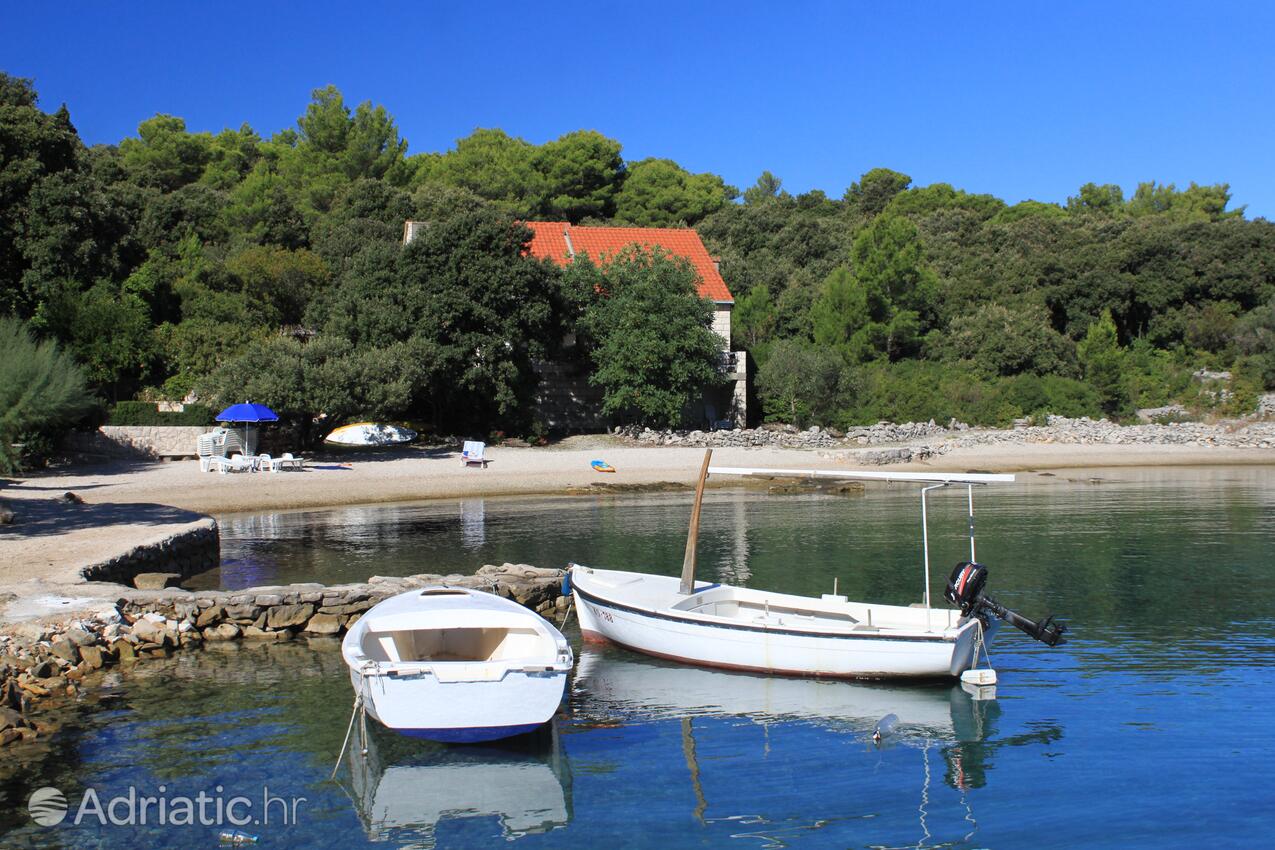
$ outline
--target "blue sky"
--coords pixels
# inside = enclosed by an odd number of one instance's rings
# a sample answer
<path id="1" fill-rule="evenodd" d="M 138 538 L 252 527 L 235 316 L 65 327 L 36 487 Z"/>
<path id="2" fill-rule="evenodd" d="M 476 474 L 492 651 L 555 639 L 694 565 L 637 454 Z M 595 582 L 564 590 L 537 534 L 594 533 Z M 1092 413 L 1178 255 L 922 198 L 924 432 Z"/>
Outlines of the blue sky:
<path id="1" fill-rule="evenodd" d="M 1231 183 L 1235 204 L 1247 204 L 1250 216 L 1275 217 L 1275 171 L 1272 167 L 1275 3 L 1004 2 L 546 3 L 333 3 L 12 3 L 0 25 L 0 70 L 35 78 L 44 109 L 65 103 L 86 142 L 116 142 L 157 111 L 183 116 L 191 130 L 217 130 L 247 122 L 265 136 L 296 123 L 313 89 L 333 82 L 351 105 L 365 99 L 387 106 L 414 152 L 445 149 L 477 127 L 498 127 L 537 144 L 577 128 L 595 129 L 622 142 L 626 160 L 668 156 L 692 171 L 714 171 L 742 189 L 768 168 L 793 192 L 819 188 L 836 197 L 867 168 L 885 166 L 909 173 L 918 185 L 939 181 L 1015 200 L 1063 201 L 1086 181 L 1119 183 L 1129 194 L 1139 181 Z"/>

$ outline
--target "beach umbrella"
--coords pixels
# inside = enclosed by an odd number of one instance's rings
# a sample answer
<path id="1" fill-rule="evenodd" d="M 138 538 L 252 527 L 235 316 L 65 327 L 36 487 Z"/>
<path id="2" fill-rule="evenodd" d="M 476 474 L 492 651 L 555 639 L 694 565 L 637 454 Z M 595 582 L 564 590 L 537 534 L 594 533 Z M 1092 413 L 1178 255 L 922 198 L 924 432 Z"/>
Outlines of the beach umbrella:
<path id="1" fill-rule="evenodd" d="M 232 405 L 221 411 L 215 418 L 218 422 L 241 423 L 251 423 L 274 422 L 278 420 L 277 414 L 268 407 L 260 404 L 246 402 Z"/>
<path id="2" fill-rule="evenodd" d="M 265 405 L 246 402 L 232 405 L 218 413 L 216 417 L 217 421 L 225 423 L 240 423 L 245 425 L 244 442 L 244 452 L 248 455 L 256 454 L 257 442 L 257 424 L 279 421 L 277 414 Z"/>

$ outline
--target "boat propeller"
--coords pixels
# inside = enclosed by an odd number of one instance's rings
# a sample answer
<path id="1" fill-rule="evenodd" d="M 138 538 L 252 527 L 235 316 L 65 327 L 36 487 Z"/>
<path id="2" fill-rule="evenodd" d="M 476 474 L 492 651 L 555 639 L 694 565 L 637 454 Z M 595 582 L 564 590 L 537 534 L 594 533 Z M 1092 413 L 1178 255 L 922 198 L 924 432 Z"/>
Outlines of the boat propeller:
<path id="1" fill-rule="evenodd" d="M 946 586 L 945 597 L 960 609 L 963 615 L 978 617 L 986 623 L 991 615 L 1004 620 L 1031 637 L 1050 646 L 1055 646 L 1065 642 L 1066 626 L 1050 616 L 1038 623 L 1007 608 L 983 593 L 988 576 L 988 569 L 979 563 L 961 562 L 956 565 Z"/>

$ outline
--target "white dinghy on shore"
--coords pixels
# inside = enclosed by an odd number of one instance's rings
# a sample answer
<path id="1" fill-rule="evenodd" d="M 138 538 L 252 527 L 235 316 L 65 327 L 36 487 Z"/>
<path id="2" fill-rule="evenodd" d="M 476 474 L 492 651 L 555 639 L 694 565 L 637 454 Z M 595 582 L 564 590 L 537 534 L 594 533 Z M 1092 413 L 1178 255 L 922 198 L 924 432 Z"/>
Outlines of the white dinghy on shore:
<path id="1" fill-rule="evenodd" d="M 748 671 L 839 678 L 917 678 L 960 677 L 976 665 L 980 646 L 991 640 L 994 618 L 1004 619 L 1050 646 L 1061 642 L 1064 628 L 1050 619 L 1038 624 L 1009 611 L 982 594 L 988 572 L 974 560 L 973 487 L 1014 480 L 1013 475 L 764 469 L 728 467 L 710 468 L 711 450 L 707 451 L 697 488 L 681 578 L 571 565 L 569 574 L 583 636 L 588 640 L 605 640 L 651 655 L 694 664 Z M 922 602 L 907 607 L 851 601 L 835 593 L 816 598 L 695 581 L 695 548 L 705 479 L 711 474 L 822 477 L 920 483 L 921 494 L 924 578 Z M 931 607 L 926 499 L 931 490 L 963 484 L 969 495 L 970 561 L 956 565 L 946 594 L 956 608 Z M 964 677 L 975 684 L 995 684 L 994 671 L 978 669 Z"/>
<path id="2" fill-rule="evenodd" d="M 544 618 L 514 602 L 492 594 L 464 588 L 434 587 L 398 594 L 377 604 L 348 631 L 341 648 L 355 691 L 368 713 L 388 728 L 405 735 L 443 742 L 463 743 L 495 740 L 528 732 L 548 721 L 558 710 L 574 658 L 569 644 L 559 631 Z"/>

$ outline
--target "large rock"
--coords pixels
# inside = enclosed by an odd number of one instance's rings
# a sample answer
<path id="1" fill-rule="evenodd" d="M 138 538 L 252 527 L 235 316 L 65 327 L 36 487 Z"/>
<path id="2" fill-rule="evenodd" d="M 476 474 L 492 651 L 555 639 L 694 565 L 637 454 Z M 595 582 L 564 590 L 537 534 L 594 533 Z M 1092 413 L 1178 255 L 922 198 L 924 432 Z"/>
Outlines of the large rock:
<path id="1" fill-rule="evenodd" d="M 225 609 L 219 605 L 214 606 L 201 610 L 195 622 L 195 626 L 201 629 L 208 627 L 220 621 L 225 615 Z"/>
<path id="2" fill-rule="evenodd" d="M 78 648 L 70 641 L 64 638 L 60 638 L 50 643 L 50 650 L 53 654 L 74 664 L 79 661 L 79 655 Z"/>
<path id="3" fill-rule="evenodd" d="M 222 623 L 218 625 L 206 628 L 201 632 L 206 641 L 225 641 L 232 640 L 240 636 L 241 629 L 233 623 Z"/>
<path id="4" fill-rule="evenodd" d="M 133 634 L 139 641 L 163 645 L 168 639 L 168 633 L 164 626 L 149 619 L 139 619 L 134 623 L 132 628 Z"/>
<path id="5" fill-rule="evenodd" d="M 133 580 L 134 587 L 141 590 L 161 590 L 178 586 L 182 578 L 179 573 L 152 572 L 150 573 L 138 573 Z"/>
<path id="6" fill-rule="evenodd" d="M 25 720 L 21 714 L 17 711 L 9 708 L 0 708 L 0 731 L 17 728 L 22 728 L 27 725 Z"/>
<path id="7" fill-rule="evenodd" d="M 315 606 L 309 603 L 292 605 L 282 605 L 270 608 L 267 616 L 266 625 L 268 629 L 278 629 L 294 627 L 304 625 L 315 614 Z"/>
<path id="8" fill-rule="evenodd" d="M 335 614 L 317 613 L 307 622 L 304 630 L 308 633 L 317 634 L 336 634 L 340 632 L 342 627 L 342 617 Z"/>
<path id="9" fill-rule="evenodd" d="M 80 652 L 84 662 L 92 669 L 100 669 L 105 666 L 109 659 L 108 654 L 100 647 L 96 645 L 87 645 L 80 648 Z"/>
<path id="10" fill-rule="evenodd" d="M 250 640 L 265 640 L 282 641 L 291 639 L 292 635 L 290 631 L 286 630 L 274 631 L 263 630 L 254 626 L 248 626 L 243 631 L 243 638 Z"/>

